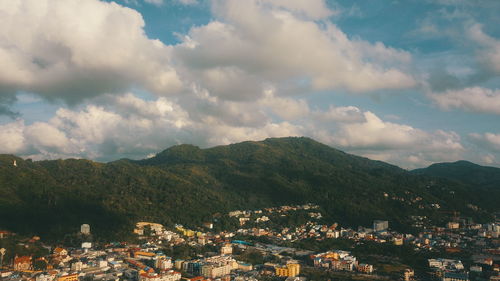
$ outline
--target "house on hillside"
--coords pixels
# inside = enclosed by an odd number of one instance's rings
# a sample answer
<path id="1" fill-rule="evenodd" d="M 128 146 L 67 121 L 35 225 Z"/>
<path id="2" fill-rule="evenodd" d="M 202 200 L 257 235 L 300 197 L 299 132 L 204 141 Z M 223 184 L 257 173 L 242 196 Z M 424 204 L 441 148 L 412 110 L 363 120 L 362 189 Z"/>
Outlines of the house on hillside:
<path id="1" fill-rule="evenodd" d="M 14 270 L 17 271 L 26 271 L 31 270 L 33 269 L 32 262 L 32 257 L 30 256 L 22 256 L 18 257 L 17 254 L 14 259 L 13 266 Z"/>

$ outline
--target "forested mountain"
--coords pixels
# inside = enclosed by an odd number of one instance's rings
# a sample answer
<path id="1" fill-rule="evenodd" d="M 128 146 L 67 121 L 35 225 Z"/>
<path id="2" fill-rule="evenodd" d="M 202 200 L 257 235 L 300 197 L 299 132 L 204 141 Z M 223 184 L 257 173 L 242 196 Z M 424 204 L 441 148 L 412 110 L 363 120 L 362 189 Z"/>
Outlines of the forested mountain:
<path id="1" fill-rule="evenodd" d="M 449 179 L 469 184 L 475 186 L 494 188 L 500 189 L 500 168 L 481 166 L 464 160 L 451 163 L 440 163 L 434 164 L 426 168 L 413 170 L 412 173 L 420 175 L 425 175 Z"/>
<path id="2" fill-rule="evenodd" d="M 272 138 L 257 142 L 247 142 L 205 149 L 190 145 L 178 145 L 159 153 L 153 158 L 136 161 L 124 159 L 108 163 L 99 163 L 87 160 L 30 161 L 9 155 L 0 155 L 0 227 L 23 233 L 34 233 L 48 237 L 56 237 L 64 233 L 77 231 L 79 224 L 90 223 L 96 233 L 106 237 L 118 236 L 129 231 L 132 224 L 139 220 L 150 220 L 166 224 L 181 223 L 188 226 L 195 226 L 214 218 L 214 214 L 222 214 L 234 209 L 251 209 L 288 204 L 317 203 L 320 207 L 326 221 L 352 225 L 370 225 L 373 219 L 388 219 L 395 229 L 407 229 L 410 215 L 425 215 L 437 221 L 443 218 L 444 211 L 456 210 L 477 220 L 488 219 L 491 213 L 499 210 L 498 201 L 500 189 L 494 190 L 488 187 L 471 185 L 468 181 L 452 180 L 410 172 L 389 164 L 348 154 L 307 138 Z M 480 208 L 469 208 L 471 204 Z M 17 167 L 12 164 L 16 159 Z"/>

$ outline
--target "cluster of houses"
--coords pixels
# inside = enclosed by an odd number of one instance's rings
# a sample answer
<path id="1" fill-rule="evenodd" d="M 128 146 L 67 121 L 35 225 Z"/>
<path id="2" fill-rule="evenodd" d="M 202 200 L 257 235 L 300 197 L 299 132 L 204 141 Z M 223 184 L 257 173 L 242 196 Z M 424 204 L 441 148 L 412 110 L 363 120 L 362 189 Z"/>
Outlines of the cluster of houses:
<path id="1" fill-rule="evenodd" d="M 265 208 L 261 210 L 237 210 L 229 212 L 228 215 L 230 217 L 237 218 L 239 222 L 240 226 L 244 226 L 248 222 L 253 221 L 256 223 L 261 223 L 271 221 L 269 216 L 274 215 L 278 215 L 285 216 L 289 212 L 297 211 L 302 210 L 310 210 L 309 215 L 311 218 L 318 219 L 322 218 L 322 214 L 318 212 L 314 212 L 314 210 L 319 209 L 319 205 L 309 204 L 291 206 L 287 205 L 277 207 Z"/>
<path id="2" fill-rule="evenodd" d="M 16 256 L 0 272 L 1 280 L 15 281 L 20 280 L 47 281 L 102 280 L 165 281 L 190 280 L 202 281 L 209 280 L 228 280 L 254 281 L 264 274 L 290 278 L 300 278 L 300 262 L 283 257 L 283 252 L 298 256 L 311 256 L 315 267 L 320 269 L 373 274 L 374 269 L 373 265 L 361 263 L 350 252 L 337 250 L 316 254 L 312 252 L 277 246 L 284 242 L 294 242 L 306 239 L 318 240 L 343 238 L 357 241 L 371 241 L 379 243 L 391 243 L 395 245 L 412 245 L 418 251 L 433 251 L 438 249 L 453 253 L 465 250 L 474 253 L 472 266 L 466 268 L 459 260 L 441 259 L 428 259 L 430 275 L 438 280 L 452 281 L 475 280 L 475 276 L 483 280 L 500 280 L 500 223 L 478 224 L 466 219 L 457 219 L 447 223 L 445 227 L 428 226 L 426 217 L 416 216 L 411 219 L 423 229 L 418 235 L 403 234 L 390 230 L 388 221 L 376 219 L 371 227 L 360 227 L 356 229 L 341 227 L 337 224 L 327 225 L 317 223 L 321 216 L 318 206 L 311 204 L 294 206 L 283 206 L 251 211 L 232 211 L 227 216 L 238 218 L 242 227 L 234 231 L 212 232 L 213 222 L 206 223 L 201 227 L 192 229 L 176 224 L 172 230 L 167 230 L 162 224 L 147 222 L 138 222 L 133 230 L 141 242 L 137 245 L 117 243 L 96 247 L 90 242 L 85 242 L 77 249 L 52 248 L 50 255 L 38 258 L 30 256 Z M 202 255 L 191 260 L 172 259 L 161 252 L 162 247 L 181 245 L 185 244 L 193 246 L 208 245 L 219 247 L 220 252 L 207 255 Z M 280 263 L 268 263 L 257 266 L 236 260 L 232 254 L 234 246 L 244 250 L 250 247 L 268 256 L 276 256 L 281 258 Z M 271 226 L 267 223 L 277 215 L 284 216 L 294 211 L 304 211 L 312 219 L 299 226 Z M 235 236 L 268 237 L 269 244 L 253 244 L 234 239 Z M 415 280 L 415 273 L 411 268 L 403 272 L 403 280 Z M 90 225 L 83 224 L 80 231 L 84 238 L 90 236 Z M 11 237 L 12 233 L 0 230 L 0 240 Z M 254 227 L 243 227 L 250 220 L 255 221 Z M 40 239 L 34 236 L 30 241 L 36 242 Z"/>
<path id="3" fill-rule="evenodd" d="M 356 271 L 369 274 L 373 273 L 373 265 L 363 263 L 359 263 L 356 257 L 352 256 L 350 252 L 338 250 L 334 250 L 323 253 L 316 254 L 311 256 L 315 267 L 330 269 L 334 271 L 350 271 L 348 272 Z"/>

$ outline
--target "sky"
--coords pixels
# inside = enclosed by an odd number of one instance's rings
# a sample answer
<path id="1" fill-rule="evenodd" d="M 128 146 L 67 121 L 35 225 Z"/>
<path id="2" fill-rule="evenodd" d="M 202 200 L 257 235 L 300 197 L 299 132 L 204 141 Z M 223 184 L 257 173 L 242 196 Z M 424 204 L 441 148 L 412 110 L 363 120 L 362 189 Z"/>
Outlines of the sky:
<path id="1" fill-rule="evenodd" d="M 123 158 L 139 159 L 150 157 L 172 145 L 190 143 L 203 148 L 271 137 L 305 136 L 350 153 L 388 162 L 409 169 L 424 167 L 437 162 L 450 162 L 463 159 L 483 165 L 500 167 L 500 3 L 496 0 L 117 0 L 0 0 L 0 152 L 33 159 L 85 158 L 100 161 L 111 161 Z"/>

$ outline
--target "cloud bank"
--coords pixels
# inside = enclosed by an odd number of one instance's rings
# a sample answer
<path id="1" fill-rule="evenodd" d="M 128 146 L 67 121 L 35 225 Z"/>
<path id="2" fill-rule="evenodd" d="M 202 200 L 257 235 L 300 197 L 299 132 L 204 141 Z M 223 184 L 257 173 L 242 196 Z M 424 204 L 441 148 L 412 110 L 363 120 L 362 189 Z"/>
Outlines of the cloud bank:
<path id="1" fill-rule="evenodd" d="M 36 159 L 82 157 L 106 161 L 124 157 L 141 158 L 175 144 L 191 143 L 204 147 L 248 140 L 260 140 L 267 137 L 308 136 L 350 152 L 412 168 L 438 161 L 459 160 L 469 153 L 469 148 L 456 131 L 418 128 L 399 120 L 387 121 L 373 110 L 354 105 L 334 106 L 336 97 L 371 95 L 421 89 L 422 85 L 431 84 L 415 68 L 414 55 L 408 51 L 393 47 L 378 41 L 348 35 L 334 20 L 343 10 L 330 7 L 324 0 L 303 1 L 287 0 L 210 1 L 212 21 L 192 27 L 184 34 L 179 34 L 179 43 L 170 45 L 146 35 L 144 17 L 137 11 L 115 3 L 95 0 L 17 0 L 0 2 L 0 16 L 4 24 L 0 25 L 0 114 L 9 114 L 13 119 L 0 125 L 0 153 L 13 153 Z M 443 110 L 456 109 L 498 115 L 499 91 L 476 85 L 431 92 L 427 96 Z M 484 32 L 481 25 L 472 25 L 467 31 L 467 39 L 477 43 L 474 58 L 488 74 L 497 73 L 498 40 Z M 42 98 L 39 104 L 54 103 L 61 106 L 49 119 L 27 122 L 10 107 L 24 92 Z M 495 149 L 494 136 L 473 134 L 466 139 Z M 328 93 L 328 105 L 312 101 L 319 93 Z M 495 163 L 498 158 L 493 154 L 482 157 L 482 162 Z M 163 8 L 164 1 L 148 0 L 147 3 Z M 178 0 L 180 4 L 193 5 L 196 1 Z"/>

